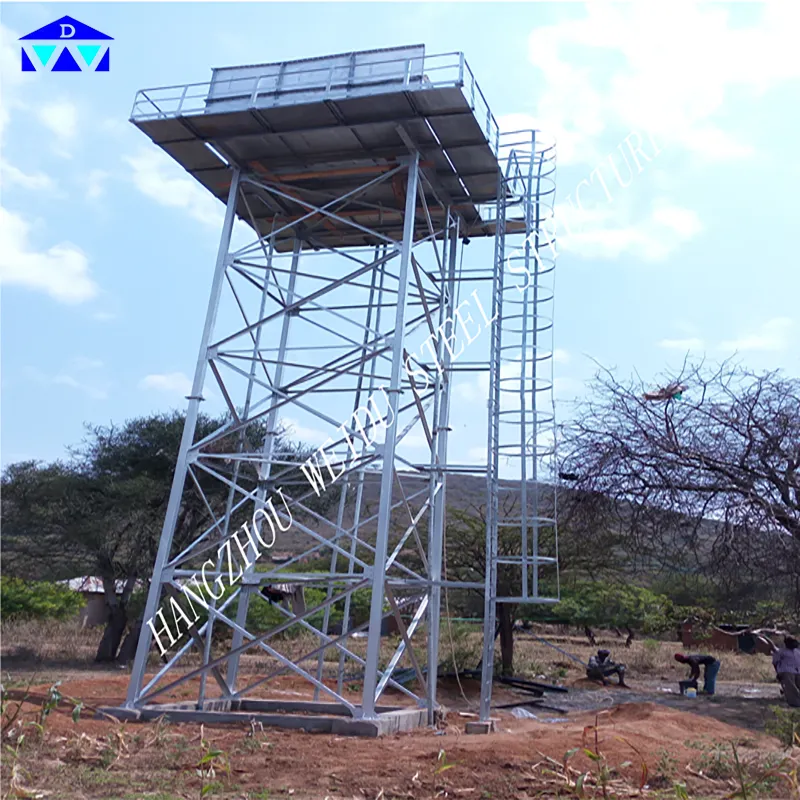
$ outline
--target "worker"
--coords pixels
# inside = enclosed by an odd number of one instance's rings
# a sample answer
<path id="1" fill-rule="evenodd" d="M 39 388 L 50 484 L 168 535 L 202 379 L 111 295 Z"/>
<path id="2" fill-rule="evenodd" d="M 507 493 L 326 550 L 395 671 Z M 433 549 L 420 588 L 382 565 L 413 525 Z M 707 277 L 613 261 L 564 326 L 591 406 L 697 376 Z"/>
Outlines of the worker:
<path id="1" fill-rule="evenodd" d="M 689 665 L 691 669 L 689 679 L 684 681 L 679 682 L 681 695 L 685 693 L 686 688 L 692 687 L 697 688 L 697 681 L 700 675 L 700 667 L 704 666 L 704 684 L 703 693 L 709 695 L 715 695 L 715 683 L 721 664 L 719 660 L 710 655 L 685 655 L 678 653 L 673 656 L 677 662 L 684 664 Z"/>
<path id="2" fill-rule="evenodd" d="M 784 646 L 773 653 L 772 659 L 778 680 L 781 684 L 786 702 L 791 707 L 800 707 L 800 647 L 797 639 L 787 635 L 784 640 Z"/>
<path id="3" fill-rule="evenodd" d="M 624 679 L 626 665 L 615 663 L 610 656 L 610 651 L 604 649 L 600 649 L 595 656 L 591 656 L 588 663 L 586 673 L 589 679 L 602 681 L 603 685 L 607 684 L 606 678 L 613 674 L 617 674 L 619 681 L 619 685 L 627 688 Z"/>

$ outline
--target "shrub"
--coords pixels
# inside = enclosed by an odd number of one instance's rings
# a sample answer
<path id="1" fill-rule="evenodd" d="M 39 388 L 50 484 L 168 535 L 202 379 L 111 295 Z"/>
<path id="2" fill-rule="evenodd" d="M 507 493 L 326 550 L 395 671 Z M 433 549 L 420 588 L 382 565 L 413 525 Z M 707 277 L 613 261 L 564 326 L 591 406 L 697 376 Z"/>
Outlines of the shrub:
<path id="1" fill-rule="evenodd" d="M 481 658 L 482 648 L 482 636 L 473 634 L 482 630 L 478 626 L 461 623 L 449 622 L 446 618 L 442 618 L 440 634 L 440 661 L 439 670 L 443 674 L 474 668 Z"/>
<path id="2" fill-rule="evenodd" d="M 4 619 L 63 619 L 76 615 L 86 602 L 81 594 L 56 583 L 25 581 L 17 578 L 2 576 L 0 580 L 0 605 Z"/>
<path id="3" fill-rule="evenodd" d="M 777 705 L 769 707 L 772 714 L 772 718 L 767 720 L 765 727 L 767 733 L 776 737 L 786 746 L 800 745 L 800 709 L 796 709 Z"/>

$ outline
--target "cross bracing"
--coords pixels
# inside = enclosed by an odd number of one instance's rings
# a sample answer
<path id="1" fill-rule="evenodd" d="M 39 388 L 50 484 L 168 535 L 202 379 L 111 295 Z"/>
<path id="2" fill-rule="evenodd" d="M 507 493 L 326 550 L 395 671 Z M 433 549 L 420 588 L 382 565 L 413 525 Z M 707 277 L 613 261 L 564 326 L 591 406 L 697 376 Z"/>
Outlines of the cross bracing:
<path id="1" fill-rule="evenodd" d="M 213 140 L 218 185 L 227 189 L 226 211 L 177 468 L 144 617 L 178 624 L 172 602 L 182 603 L 188 622 L 195 604 L 204 613 L 167 652 L 156 673 L 146 676 L 150 647 L 172 637 L 157 625 L 143 628 L 125 708 L 146 710 L 185 683 L 197 689 L 193 709 L 204 714 L 234 707 L 285 674 L 299 678 L 313 689 L 317 710 L 367 720 L 381 718 L 386 690 L 422 711 L 430 724 L 434 720 L 442 593 L 454 589 L 485 592 L 487 648 L 494 639 L 494 605 L 503 599 L 542 602 L 539 569 L 556 565 L 556 552 L 538 552 L 543 525 L 551 551 L 555 544 L 554 514 L 537 506 L 542 465 L 552 454 L 552 381 L 542 371 L 553 361 L 546 311 L 551 298 L 543 214 L 552 204 L 552 151 L 539 147 L 530 131 L 501 163 L 501 147 L 476 126 L 474 146 L 495 154 L 495 192 L 482 186 L 480 204 L 454 200 L 434 147 L 445 148 L 444 128 L 426 148 L 398 122 L 393 155 L 334 158 L 290 172 L 263 159 L 242 160 L 226 135 Z M 487 578 L 454 580 L 443 572 L 448 474 L 487 475 Z M 482 372 L 489 375 L 488 458 L 449 456 L 453 379 Z M 512 561 L 520 571 L 520 598 L 504 598 L 496 591 L 497 536 L 516 525 L 523 553 Z M 485 337 L 461 357 L 456 310 L 467 296 Z M 299 453 L 284 433 L 285 420 L 300 420 L 326 440 L 316 454 Z M 188 540 L 177 538 L 186 492 L 200 496 L 205 514 Z M 228 417 L 218 429 L 197 434 L 201 402 L 213 395 L 223 403 Z M 463 263 L 468 237 L 495 237 L 495 257 L 477 265 Z M 288 598 L 271 606 L 279 621 L 264 629 L 253 628 L 251 609 L 266 597 Z M 530 279 L 521 294 L 503 275 L 521 257 L 512 251 L 514 236 L 522 240 L 522 261 Z M 251 226 L 253 240 L 233 250 L 230 238 L 236 217 Z M 291 538 L 293 551 L 286 563 L 272 564 L 268 550 Z M 483 717 L 488 714 L 492 660 L 484 658 Z M 241 673 L 241 655 L 259 654 L 259 675 Z M 394 645 L 381 649 L 388 620 L 397 634 Z M 367 597 L 368 609 L 356 622 L 353 608 Z M 503 517 L 502 494 L 514 494 L 511 510 Z M 182 120 L 189 138 L 196 136 L 197 120 Z M 345 681 L 359 679 L 360 692 L 346 691 Z M 501 457 L 512 467 L 501 481 Z M 401 667 L 415 679 L 398 679 Z M 457 169 L 447 155 L 446 171 Z"/>

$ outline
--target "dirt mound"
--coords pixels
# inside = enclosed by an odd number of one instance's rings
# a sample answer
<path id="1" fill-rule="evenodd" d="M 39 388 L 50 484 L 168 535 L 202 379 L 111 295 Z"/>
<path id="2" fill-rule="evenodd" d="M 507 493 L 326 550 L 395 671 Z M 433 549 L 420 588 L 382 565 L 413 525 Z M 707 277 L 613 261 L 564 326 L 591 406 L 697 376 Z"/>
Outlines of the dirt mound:
<path id="1" fill-rule="evenodd" d="M 666 748 L 676 760 L 688 763 L 697 756 L 696 742 L 704 740 L 710 743 L 741 742 L 749 745 L 773 748 L 776 742 L 768 737 L 755 735 L 712 718 L 672 709 L 653 703 L 630 703 L 599 712 L 586 712 L 570 716 L 565 722 L 547 723 L 531 720 L 509 721 L 505 718 L 500 720 L 500 729 L 509 733 L 499 735 L 507 752 L 530 753 L 533 745 L 545 755 L 559 760 L 572 748 L 583 744 L 591 750 L 596 746 L 612 763 L 635 759 L 638 752 L 647 762 L 656 762 Z"/>
<path id="2" fill-rule="evenodd" d="M 660 722 L 666 710 L 651 703 L 630 703 L 617 706 L 602 713 L 614 724 L 621 724 L 627 722 L 640 722 L 646 720 L 652 720 L 653 716 L 658 716 Z M 683 718 L 687 717 L 685 713 L 678 712 Z"/>

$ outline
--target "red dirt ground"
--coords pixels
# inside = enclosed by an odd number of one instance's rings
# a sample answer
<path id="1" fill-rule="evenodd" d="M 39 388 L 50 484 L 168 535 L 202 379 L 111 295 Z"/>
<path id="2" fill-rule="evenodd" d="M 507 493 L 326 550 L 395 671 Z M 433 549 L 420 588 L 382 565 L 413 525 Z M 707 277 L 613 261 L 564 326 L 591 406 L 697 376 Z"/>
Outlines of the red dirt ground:
<path id="1" fill-rule="evenodd" d="M 626 797 L 641 784 L 643 760 L 647 766 L 647 779 L 652 786 L 672 787 L 673 777 L 686 783 L 693 798 L 729 795 L 735 786 L 729 779 L 698 776 L 699 740 L 712 744 L 735 742 L 745 762 L 778 750 L 777 741 L 710 718 L 650 703 L 632 703 L 604 711 L 571 715 L 566 722 L 547 723 L 534 720 L 519 720 L 504 711 L 497 714 L 498 733 L 487 736 L 464 735 L 465 716 L 450 711 L 439 732 L 424 730 L 373 740 L 272 729 L 254 732 L 231 726 L 125 724 L 90 717 L 88 708 L 76 724 L 71 717 L 72 704 L 64 703 L 47 720 L 44 743 L 24 751 L 19 763 L 25 771 L 23 785 L 52 792 L 47 800 L 90 798 L 141 798 L 160 789 L 159 799 L 199 797 L 200 783 L 196 768 L 202 755 L 201 736 L 230 758 L 230 775 L 210 797 L 247 798 L 293 797 L 297 800 L 460 797 L 474 799 L 554 797 L 559 786 L 566 787 L 563 769 L 550 765 L 561 778 L 546 775 L 546 756 L 560 763 L 568 750 L 578 747 L 598 748 L 608 766 L 627 779 Z M 67 680 L 60 688 L 64 696 L 82 700 L 88 706 L 120 704 L 127 685 L 128 675 L 95 676 L 88 680 Z M 578 770 L 597 773 L 598 763 L 579 751 L 568 762 Z M 277 687 L 282 695 L 306 695 L 298 682 L 286 677 Z M 33 715 L 49 686 L 36 686 L 25 710 Z M 779 781 L 770 797 L 792 797 Z M 665 768 L 667 753 L 675 775 L 657 777 Z M 181 686 L 173 698 L 188 697 L 192 689 Z M 443 686 L 445 703 L 453 688 Z M 455 764 L 451 769 L 437 771 L 443 764 Z M 588 797 L 596 791 L 587 780 Z M 593 727 L 598 722 L 597 746 Z M 644 796 L 659 796 L 645 790 Z"/>

